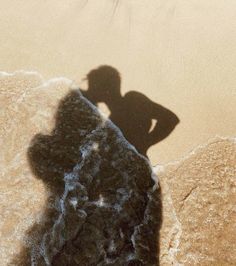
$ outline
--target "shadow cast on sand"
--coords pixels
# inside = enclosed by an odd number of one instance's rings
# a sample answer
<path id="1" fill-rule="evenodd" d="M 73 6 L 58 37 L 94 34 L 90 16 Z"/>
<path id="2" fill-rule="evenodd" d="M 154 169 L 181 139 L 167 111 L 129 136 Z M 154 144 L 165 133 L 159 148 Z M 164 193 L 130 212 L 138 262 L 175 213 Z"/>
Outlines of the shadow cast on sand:
<path id="1" fill-rule="evenodd" d="M 55 265 L 64 266 L 83 265 L 88 266 L 111 265 L 123 266 L 142 265 L 159 266 L 159 232 L 162 221 L 161 189 L 153 189 L 155 183 L 152 178 L 153 173 L 149 163 L 145 157 L 148 148 L 168 136 L 179 120 L 172 112 L 159 105 L 154 103 L 142 94 L 135 92 L 131 92 L 122 97 L 120 93 L 120 74 L 113 68 L 106 65 L 91 71 L 88 75 L 89 90 L 83 92 L 84 98 L 79 90 L 72 91 L 60 102 L 56 116 L 56 122 L 54 130 L 48 135 L 37 134 L 33 139 L 28 150 L 28 157 L 29 163 L 35 176 L 43 181 L 48 191 L 48 196 L 42 221 L 28 230 L 26 237 L 29 242 L 34 242 L 34 247 L 24 248 L 11 265 Z M 140 155 L 124 138 L 119 130 L 108 120 L 106 121 L 86 98 L 96 105 L 99 102 L 106 102 L 111 112 L 111 120 L 120 128 L 124 135 L 144 156 Z M 151 125 L 151 119 L 159 119 L 153 130 L 149 132 Z"/>
<path id="2" fill-rule="evenodd" d="M 111 114 L 109 118 L 113 121 L 113 123 L 119 127 L 127 140 L 136 148 L 138 152 L 147 157 L 147 152 L 149 148 L 169 136 L 176 126 L 180 121 L 178 117 L 170 110 L 152 101 L 140 92 L 130 91 L 123 96 L 121 94 L 121 78 L 119 73 L 115 68 L 105 65 L 89 72 L 87 76 L 88 86 L 88 90 L 82 92 L 84 96 L 90 100 L 95 106 L 100 102 L 105 103 L 109 109 Z M 152 124 L 154 121 L 154 127 Z"/>

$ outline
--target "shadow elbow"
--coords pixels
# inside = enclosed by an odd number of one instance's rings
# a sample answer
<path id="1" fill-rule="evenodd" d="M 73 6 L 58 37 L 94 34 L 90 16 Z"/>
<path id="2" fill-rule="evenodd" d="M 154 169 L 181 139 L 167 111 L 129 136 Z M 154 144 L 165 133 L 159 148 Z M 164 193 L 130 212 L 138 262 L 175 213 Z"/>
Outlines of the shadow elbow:
<path id="1" fill-rule="evenodd" d="M 171 121 L 174 128 L 176 126 L 180 123 L 180 120 L 175 114 L 174 118 L 173 116 L 171 120 L 173 121 Z"/>
<path id="2" fill-rule="evenodd" d="M 180 123 L 180 120 L 177 116 L 176 119 L 175 123 L 176 125 Z"/>

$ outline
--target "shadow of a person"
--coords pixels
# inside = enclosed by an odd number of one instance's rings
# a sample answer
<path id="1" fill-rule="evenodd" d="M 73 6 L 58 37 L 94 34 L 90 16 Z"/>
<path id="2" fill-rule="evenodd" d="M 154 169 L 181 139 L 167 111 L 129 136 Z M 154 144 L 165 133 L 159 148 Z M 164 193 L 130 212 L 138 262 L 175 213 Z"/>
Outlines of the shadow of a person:
<path id="1" fill-rule="evenodd" d="M 109 109 L 111 114 L 109 118 L 119 127 L 126 138 L 137 150 L 138 152 L 147 157 L 147 152 L 149 148 L 169 136 L 176 126 L 180 121 L 178 117 L 173 112 L 162 106 L 152 101 L 140 92 L 131 91 L 122 96 L 120 91 L 121 79 L 119 72 L 115 68 L 105 65 L 97 68 L 89 72 L 87 76 L 88 86 L 88 91 L 82 91 L 83 95 L 91 101 L 95 105 L 101 102 L 105 103 Z M 152 122 L 156 123 L 152 129 Z"/>

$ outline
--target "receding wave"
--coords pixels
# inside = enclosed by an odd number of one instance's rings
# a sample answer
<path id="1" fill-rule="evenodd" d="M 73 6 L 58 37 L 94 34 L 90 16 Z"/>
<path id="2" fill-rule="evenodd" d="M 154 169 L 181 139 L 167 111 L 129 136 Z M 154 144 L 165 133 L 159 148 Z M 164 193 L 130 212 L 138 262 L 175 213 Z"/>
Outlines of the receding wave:
<path id="1" fill-rule="evenodd" d="M 233 250 L 235 243 L 235 197 L 236 151 L 235 138 L 214 138 L 179 160 L 165 165 L 159 165 L 154 168 L 160 181 L 162 193 L 156 183 L 157 179 L 148 160 L 137 152 L 126 140 L 119 129 L 101 114 L 98 109 L 82 96 L 79 90 L 72 81 L 65 78 L 57 78 L 46 82 L 39 73 L 19 71 L 12 74 L 0 72 L 0 137 L 1 150 L 0 159 L 1 172 L 0 195 L 0 209 L 1 213 L 0 228 L 0 249 L 1 265 L 159 265 L 189 265 L 235 265 Z"/>
<path id="2" fill-rule="evenodd" d="M 158 265 L 158 234 L 161 222 L 161 207 L 160 192 L 156 184 L 156 178 L 147 159 L 138 153 L 133 146 L 126 141 L 121 132 L 111 121 L 107 119 L 80 93 L 79 89 L 71 89 L 71 83 L 64 79 L 58 79 L 42 84 L 42 79 L 34 73 L 27 73 L 19 72 L 12 76 L 4 75 L 1 93 L 5 99 L 11 94 L 9 109 L 4 114 L 3 118 L 11 125 L 14 120 L 16 134 L 21 136 L 18 150 L 12 150 L 12 157 L 16 156 L 21 157 L 22 167 L 28 168 L 29 180 L 34 183 L 33 178 L 43 184 L 47 197 L 44 201 L 44 209 L 38 222 L 31 223 L 22 238 L 23 247 L 11 263 L 19 265 Z M 13 98 L 18 101 L 16 110 L 11 106 Z M 26 124 L 28 131 L 21 129 L 19 122 Z M 15 79 L 14 83 L 9 82 L 10 77 Z M 24 84 L 20 89 L 17 83 Z M 6 93 L 6 85 L 10 91 Z"/>

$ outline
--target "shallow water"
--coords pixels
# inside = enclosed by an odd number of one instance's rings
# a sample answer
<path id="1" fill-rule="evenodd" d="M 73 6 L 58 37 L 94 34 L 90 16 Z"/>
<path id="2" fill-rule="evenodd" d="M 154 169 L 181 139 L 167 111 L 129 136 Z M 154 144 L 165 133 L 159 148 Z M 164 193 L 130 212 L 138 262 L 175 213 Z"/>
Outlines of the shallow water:
<path id="1" fill-rule="evenodd" d="M 27 200 L 36 215 L 41 212 L 38 222 L 33 215 L 31 223 L 20 233 L 21 248 L 20 252 L 12 245 L 13 258 L 5 255 L 5 261 L 14 265 L 79 265 L 83 264 L 90 265 L 158 265 L 158 237 L 161 221 L 161 206 L 160 191 L 157 187 L 156 178 L 147 159 L 138 153 L 133 146 L 126 141 L 121 132 L 113 123 L 105 118 L 87 99 L 83 97 L 78 89 L 71 90 L 71 84 L 66 80 L 55 80 L 40 86 L 40 77 L 35 74 L 18 73 L 12 76 L 2 75 L 1 94 L 3 103 L 10 96 L 10 105 L 3 112 L 2 122 L 7 121 L 10 127 L 14 128 L 16 136 L 10 136 L 3 131 L 3 139 L 7 145 L 12 143 L 10 157 L 18 156 L 21 163 L 17 164 L 22 173 L 27 168 L 29 182 L 41 186 L 25 188 L 23 183 L 21 191 L 16 194 L 14 200 L 20 202 L 22 206 L 18 210 L 18 216 L 25 215 L 25 220 L 29 219 L 29 215 L 24 204 L 24 194 L 34 193 L 39 202 L 36 206 L 31 199 Z M 11 175 L 12 160 L 7 160 L 5 151 L 3 159 L 8 169 L 2 179 L 6 182 L 6 176 Z M 50 102 L 56 90 L 58 99 L 60 94 L 65 94 L 62 98 Z M 46 102 L 48 110 L 38 107 Z M 19 128 L 19 123 L 24 123 L 26 128 Z M 7 206 L 8 212 L 11 213 L 13 206 Z M 13 105 L 13 100 L 18 101 L 17 106 Z M 18 181 L 22 182 L 21 177 L 17 176 Z M 54 117 L 49 111 L 53 109 Z M 9 236 L 14 238 L 14 232 Z M 9 221 L 6 216 L 5 223 Z M 53 125 L 49 124 L 54 121 Z"/>
<path id="2" fill-rule="evenodd" d="M 234 250 L 235 246 L 235 201 L 236 151 L 235 138 L 214 138 L 206 144 L 202 145 L 180 159 L 165 165 L 159 165 L 152 169 L 148 160 L 137 153 L 134 147 L 125 140 L 119 129 L 103 116 L 100 111 L 84 98 L 70 80 L 62 78 L 45 81 L 39 73 L 22 71 L 11 74 L 0 73 L 0 119 L 1 123 L 0 134 L 1 149 L 0 158 L 1 173 L 0 192 L 0 249 L 1 265 L 87 265 L 147 265 L 158 265 L 158 256 L 161 265 L 231 265 L 235 264 Z M 153 171 L 157 173 L 161 183 L 162 195 L 157 186 L 157 178 Z"/>

